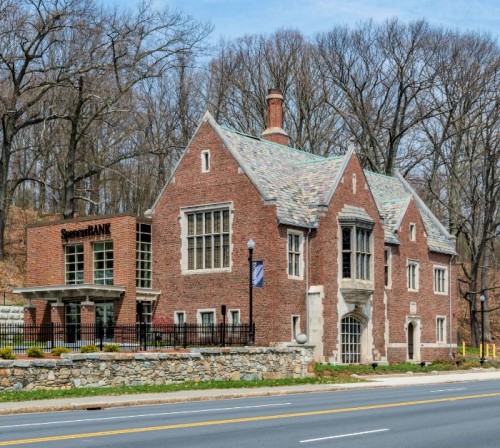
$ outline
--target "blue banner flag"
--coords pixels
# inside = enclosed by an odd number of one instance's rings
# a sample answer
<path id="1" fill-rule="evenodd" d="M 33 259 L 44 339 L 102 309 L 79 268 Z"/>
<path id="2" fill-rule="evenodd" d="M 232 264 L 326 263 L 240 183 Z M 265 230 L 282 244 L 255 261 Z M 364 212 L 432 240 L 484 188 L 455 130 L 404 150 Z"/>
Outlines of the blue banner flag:
<path id="1" fill-rule="evenodd" d="M 253 264 L 253 277 L 252 281 L 253 287 L 262 287 L 263 285 L 264 271 L 263 265 L 263 261 L 254 261 Z"/>

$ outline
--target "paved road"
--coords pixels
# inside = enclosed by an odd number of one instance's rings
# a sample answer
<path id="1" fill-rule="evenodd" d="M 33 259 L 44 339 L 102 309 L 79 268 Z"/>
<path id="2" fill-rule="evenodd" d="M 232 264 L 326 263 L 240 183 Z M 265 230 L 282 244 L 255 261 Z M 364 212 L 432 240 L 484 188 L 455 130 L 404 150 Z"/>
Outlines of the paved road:
<path id="1" fill-rule="evenodd" d="M 500 381 L 482 381 L 434 385 L 326 392 L 280 396 L 251 398 L 99 410 L 0 416 L 0 446 L 67 447 L 153 447 L 211 448 L 230 447 L 247 448 L 333 447 L 344 448 L 412 447 L 500 448 Z"/>

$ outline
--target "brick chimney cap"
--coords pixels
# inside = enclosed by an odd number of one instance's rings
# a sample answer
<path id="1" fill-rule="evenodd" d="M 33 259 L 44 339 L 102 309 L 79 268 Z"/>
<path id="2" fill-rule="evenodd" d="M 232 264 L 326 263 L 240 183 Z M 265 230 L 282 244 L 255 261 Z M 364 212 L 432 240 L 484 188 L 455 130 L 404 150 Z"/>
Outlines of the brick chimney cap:
<path id="1" fill-rule="evenodd" d="M 276 98 L 283 99 L 282 91 L 280 89 L 276 88 L 270 88 L 272 89 L 268 89 L 268 95 L 266 96 L 266 100 L 269 99 Z"/>

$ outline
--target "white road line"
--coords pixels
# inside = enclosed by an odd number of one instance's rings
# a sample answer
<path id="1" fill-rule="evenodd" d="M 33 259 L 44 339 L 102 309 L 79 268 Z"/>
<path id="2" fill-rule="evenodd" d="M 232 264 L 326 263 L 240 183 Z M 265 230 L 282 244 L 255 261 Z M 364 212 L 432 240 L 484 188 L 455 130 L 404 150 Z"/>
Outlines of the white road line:
<path id="1" fill-rule="evenodd" d="M 466 388 L 455 388 L 451 389 L 447 389 L 435 390 L 431 390 L 430 393 L 448 392 L 455 391 L 459 391 L 466 390 Z"/>
<path id="2" fill-rule="evenodd" d="M 361 435 L 370 434 L 381 432 L 389 431 L 389 429 L 385 428 L 386 429 L 381 429 L 369 431 L 360 432 L 347 434 L 338 435 L 306 440 L 301 440 L 300 443 L 306 443 L 320 441 L 332 439 L 342 438 Z"/>
<path id="3" fill-rule="evenodd" d="M 223 408 L 218 408 L 194 410 L 176 411 L 161 413 L 144 414 L 121 416 L 80 419 L 61 421 L 57 421 L 11 425 L 0 426 L 0 429 L 4 429 L 20 427 L 24 427 L 43 426 L 60 424 L 86 422 L 112 420 L 127 419 L 131 419 L 143 417 L 191 414 L 226 411 L 239 410 L 253 409 L 271 407 L 284 406 L 291 405 L 291 403 L 276 403 L 274 404 L 270 404 L 247 406 L 243 406 Z"/>

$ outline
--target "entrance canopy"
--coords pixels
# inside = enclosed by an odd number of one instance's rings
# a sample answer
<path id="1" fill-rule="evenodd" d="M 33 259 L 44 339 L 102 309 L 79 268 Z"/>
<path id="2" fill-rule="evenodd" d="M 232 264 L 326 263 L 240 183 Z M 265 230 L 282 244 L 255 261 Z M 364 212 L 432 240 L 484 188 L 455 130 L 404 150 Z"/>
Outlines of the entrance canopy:
<path id="1" fill-rule="evenodd" d="M 94 297 L 115 299 L 120 298 L 125 291 L 125 286 L 104 285 L 94 284 L 72 284 L 68 285 L 63 285 L 40 286 L 21 288 L 15 288 L 12 292 L 20 294 L 26 299 L 36 299 L 55 300 L 60 302 L 62 298 L 79 298 L 83 297 L 88 298 Z"/>

